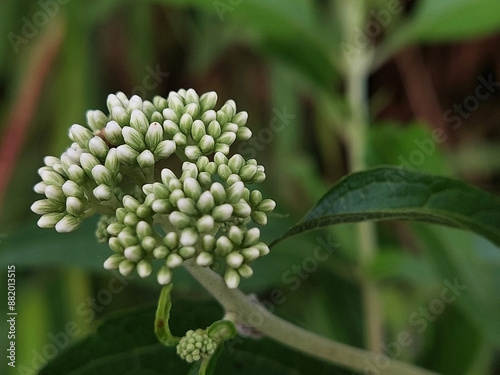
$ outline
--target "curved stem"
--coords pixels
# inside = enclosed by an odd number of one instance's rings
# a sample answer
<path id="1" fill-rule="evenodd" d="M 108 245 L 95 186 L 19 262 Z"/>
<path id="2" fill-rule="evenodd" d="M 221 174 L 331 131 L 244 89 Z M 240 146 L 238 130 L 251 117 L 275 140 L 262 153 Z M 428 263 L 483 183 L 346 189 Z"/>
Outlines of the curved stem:
<path id="1" fill-rule="evenodd" d="M 185 267 L 200 284 L 216 298 L 226 311 L 237 316 L 237 319 L 284 345 L 327 362 L 347 368 L 354 371 L 373 371 L 373 368 L 385 375 L 436 375 L 436 373 L 395 360 L 391 359 L 384 355 L 374 353 L 331 340 L 294 325 L 272 314 L 261 305 L 249 298 L 238 289 L 229 289 L 219 275 L 208 268 L 198 266 L 192 260 L 184 262 Z"/>

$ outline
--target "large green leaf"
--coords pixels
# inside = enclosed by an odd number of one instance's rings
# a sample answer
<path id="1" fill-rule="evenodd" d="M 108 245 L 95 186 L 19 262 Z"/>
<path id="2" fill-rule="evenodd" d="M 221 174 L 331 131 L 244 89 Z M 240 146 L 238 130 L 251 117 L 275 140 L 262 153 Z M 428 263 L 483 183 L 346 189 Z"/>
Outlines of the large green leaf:
<path id="1" fill-rule="evenodd" d="M 458 180 L 394 167 L 382 167 L 352 174 L 342 179 L 327 192 L 299 224 L 288 230 L 280 240 L 306 231 L 341 223 L 351 223 L 369 220 L 414 220 L 435 223 L 470 230 L 482 235 L 500 246 L 500 198 Z"/>

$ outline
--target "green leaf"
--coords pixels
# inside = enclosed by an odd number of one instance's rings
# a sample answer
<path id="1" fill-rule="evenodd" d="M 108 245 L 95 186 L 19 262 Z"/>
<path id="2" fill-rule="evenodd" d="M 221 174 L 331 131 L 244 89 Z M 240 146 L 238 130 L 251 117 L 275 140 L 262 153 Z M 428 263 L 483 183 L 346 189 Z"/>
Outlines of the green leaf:
<path id="1" fill-rule="evenodd" d="M 456 227 L 473 231 L 500 245 L 500 198 L 471 186 L 459 180 L 391 167 L 381 167 L 346 176 L 330 189 L 300 223 L 287 231 L 283 237 L 275 241 L 272 245 L 288 237 L 310 230 L 341 223 L 351 223 L 369 220 L 409 220 L 422 221 Z"/>

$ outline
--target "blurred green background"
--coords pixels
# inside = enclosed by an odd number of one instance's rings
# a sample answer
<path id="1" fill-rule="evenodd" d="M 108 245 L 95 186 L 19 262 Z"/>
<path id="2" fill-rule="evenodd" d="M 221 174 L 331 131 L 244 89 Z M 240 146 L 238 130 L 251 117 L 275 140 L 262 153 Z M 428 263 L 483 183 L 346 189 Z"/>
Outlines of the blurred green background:
<path id="1" fill-rule="evenodd" d="M 266 241 L 275 239 L 300 218 L 333 183 L 349 172 L 347 78 L 352 57 L 364 52 L 373 60 L 367 83 L 370 117 L 366 165 L 392 164 L 463 179 L 494 194 L 500 194 L 500 46 L 500 2 L 496 0 L 190 0 L 127 1 L 109 0 L 3 0 L 0 4 L 0 258 L 2 285 L 6 285 L 6 265 L 16 265 L 17 326 L 16 337 L 17 368 L 10 372 L 2 355 L 2 374 L 32 374 L 48 360 L 95 328 L 100 318 L 122 309 L 155 302 L 160 289 L 153 280 L 123 279 L 102 269 L 102 263 L 111 252 L 93 237 L 96 221 L 91 220 L 74 233 L 62 235 L 35 227 L 37 218 L 28 207 L 39 197 L 32 191 L 44 155 L 58 155 L 68 146 L 67 129 L 73 123 L 84 124 L 86 109 L 105 109 L 106 95 L 119 91 L 149 99 L 182 88 L 194 88 L 198 93 L 213 90 L 219 94 L 219 104 L 230 98 L 250 114 L 248 123 L 254 134 L 254 142 L 237 145 L 239 153 L 248 158 L 257 156 L 268 172 L 263 191 L 278 202 L 276 213 L 263 233 Z M 393 353 L 395 357 L 447 374 L 500 374 L 500 250 L 487 241 L 466 232 L 427 225 L 390 222 L 377 225 L 379 254 L 367 269 L 357 267 L 353 226 L 341 226 L 281 243 L 264 259 L 255 264 L 255 277 L 242 283 L 242 290 L 257 293 L 279 315 L 309 329 L 351 345 L 363 347 L 363 320 L 358 280 L 360 273 L 377 281 L 381 291 L 386 344 L 397 343 L 400 332 L 410 332 L 412 344 Z M 273 373 L 304 373 L 346 374 L 350 372 L 300 358 L 291 362 L 292 354 L 274 344 L 263 354 L 255 343 L 242 347 L 277 364 Z M 205 293 L 181 271 L 175 278 L 178 299 L 205 299 Z M 442 310 L 432 304 L 446 285 L 443 280 L 456 281 L 468 287 Z M 317 246 L 335 246 L 326 261 L 310 260 Z M 350 25 L 353 8 L 366 16 L 360 27 Z M 2 318 L 1 349 L 7 348 L 6 325 Z M 1 288 L 2 304 L 7 312 L 6 288 Z M 237 373 L 235 369 L 221 368 L 220 373 Z M 278 303 L 273 300 L 277 290 L 283 294 Z M 46 347 L 59 343 L 55 354 Z"/>

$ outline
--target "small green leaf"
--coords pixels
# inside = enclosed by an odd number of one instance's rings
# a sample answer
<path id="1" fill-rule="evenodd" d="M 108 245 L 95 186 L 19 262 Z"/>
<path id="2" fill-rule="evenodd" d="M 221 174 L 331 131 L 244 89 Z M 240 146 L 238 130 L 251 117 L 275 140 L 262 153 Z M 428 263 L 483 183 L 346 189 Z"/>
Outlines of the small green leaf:
<path id="1" fill-rule="evenodd" d="M 381 167 L 346 176 L 331 188 L 309 212 L 301 222 L 287 231 L 284 236 L 275 241 L 272 245 L 288 237 L 310 230 L 329 226 L 334 224 L 359 222 L 367 220 L 409 220 L 429 222 L 474 231 L 500 246 L 500 198 L 455 179 L 392 167 Z"/>

